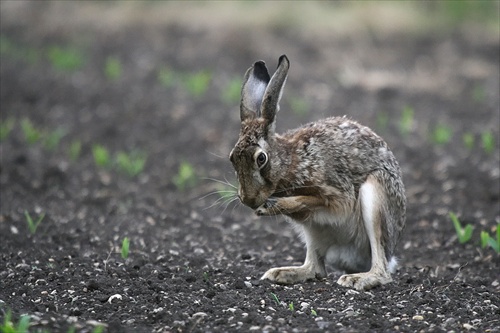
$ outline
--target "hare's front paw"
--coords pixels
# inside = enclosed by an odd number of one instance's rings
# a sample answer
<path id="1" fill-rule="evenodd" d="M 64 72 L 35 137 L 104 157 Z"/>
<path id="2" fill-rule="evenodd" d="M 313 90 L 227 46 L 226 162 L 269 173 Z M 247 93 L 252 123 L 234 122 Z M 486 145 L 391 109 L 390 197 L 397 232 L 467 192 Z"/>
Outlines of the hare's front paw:
<path id="1" fill-rule="evenodd" d="M 303 267 L 282 267 L 280 268 L 273 268 L 267 271 L 261 278 L 261 280 L 269 280 L 278 284 L 293 284 L 307 281 L 316 278 L 316 274 L 310 270 Z"/>
<path id="2" fill-rule="evenodd" d="M 341 286 L 353 288 L 360 291 L 368 290 L 374 287 L 388 283 L 392 281 L 391 275 L 382 275 L 371 272 L 365 272 L 367 273 L 347 274 L 341 276 L 337 282 Z"/>
<path id="3" fill-rule="evenodd" d="M 277 199 L 275 198 L 268 198 L 264 204 L 263 204 L 255 210 L 255 212 L 258 216 L 262 216 L 275 215 L 279 214 L 279 208 L 278 210 L 276 206 L 277 204 Z"/>

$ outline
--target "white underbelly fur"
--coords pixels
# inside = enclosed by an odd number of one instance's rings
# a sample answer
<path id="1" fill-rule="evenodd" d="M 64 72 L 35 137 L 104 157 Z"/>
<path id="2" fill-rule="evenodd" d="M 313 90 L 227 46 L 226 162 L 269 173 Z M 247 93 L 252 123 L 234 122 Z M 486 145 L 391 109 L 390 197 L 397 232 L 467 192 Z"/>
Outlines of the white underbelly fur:
<path id="1" fill-rule="evenodd" d="M 321 249 L 325 254 L 326 263 L 337 269 L 349 272 L 365 272 L 369 270 L 371 266 L 371 254 L 369 242 L 362 220 L 358 214 L 351 215 L 350 217 L 340 216 L 336 216 L 326 209 L 317 210 L 306 222 L 297 222 L 290 219 L 304 242 L 314 239 L 314 248 Z M 307 233 L 315 235 L 313 237 L 307 237 Z"/>

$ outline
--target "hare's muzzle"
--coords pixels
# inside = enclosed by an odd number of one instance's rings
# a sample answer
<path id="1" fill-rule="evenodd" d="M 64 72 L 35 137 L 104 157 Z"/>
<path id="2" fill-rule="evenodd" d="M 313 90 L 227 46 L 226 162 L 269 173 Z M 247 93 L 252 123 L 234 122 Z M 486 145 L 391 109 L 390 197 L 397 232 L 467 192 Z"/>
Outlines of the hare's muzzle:
<path id="1" fill-rule="evenodd" d="M 247 196 L 241 195 L 243 194 L 238 194 L 238 197 L 242 203 L 246 206 L 250 207 L 251 209 L 255 209 L 262 205 L 262 202 L 259 201 L 262 201 L 257 199 L 259 198 L 252 198 Z"/>

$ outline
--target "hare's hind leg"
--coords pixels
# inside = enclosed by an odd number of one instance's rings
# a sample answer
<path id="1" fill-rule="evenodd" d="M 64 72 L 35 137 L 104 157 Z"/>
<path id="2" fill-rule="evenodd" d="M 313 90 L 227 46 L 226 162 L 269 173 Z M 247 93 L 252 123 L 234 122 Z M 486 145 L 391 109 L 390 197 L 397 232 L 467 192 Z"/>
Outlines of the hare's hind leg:
<path id="1" fill-rule="evenodd" d="M 325 261 L 325 257 L 327 249 L 315 235 L 315 231 L 304 227 L 304 236 L 307 250 L 305 262 L 302 266 L 293 266 L 272 268 L 263 275 L 261 279 L 269 280 L 279 284 L 293 284 L 326 277 Z"/>
<path id="2" fill-rule="evenodd" d="M 388 283 L 392 281 L 390 274 L 383 243 L 384 236 L 383 234 L 387 229 L 382 225 L 386 222 L 384 208 L 385 194 L 380 184 L 373 176 L 369 176 L 366 181 L 360 188 L 359 194 L 361 206 L 363 222 L 370 243 L 371 255 L 371 268 L 368 272 L 353 274 L 349 274 L 341 276 L 337 283 L 343 286 L 352 287 L 358 290 L 367 290 L 379 285 Z"/>

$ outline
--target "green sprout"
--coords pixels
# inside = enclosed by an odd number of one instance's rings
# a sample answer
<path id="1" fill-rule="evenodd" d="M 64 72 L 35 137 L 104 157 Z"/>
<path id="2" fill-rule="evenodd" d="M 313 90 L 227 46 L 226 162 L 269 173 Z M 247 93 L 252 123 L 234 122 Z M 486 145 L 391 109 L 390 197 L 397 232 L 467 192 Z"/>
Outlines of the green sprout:
<path id="1" fill-rule="evenodd" d="M 162 86 L 166 87 L 164 88 L 169 88 L 173 86 L 175 82 L 176 78 L 176 74 L 168 68 L 164 67 L 159 70 L 158 75 L 158 80 Z"/>
<path id="2" fill-rule="evenodd" d="M 490 238 L 488 241 L 488 243 L 496 252 L 500 254 L 500 224 L 497 224 L 496 231 L 496 240 L 491 237 Z"/>
<path id="3" fill-rule="evenodd" d="M 450 212 L 449 215 L 455 228 L 458 239 L 461 244 L 463 244 L 467 242 L 471 239 L 473 231 L 473 227 L 471 224 L 467 224 L 464 228 L 457 217 L 454 213 Z"/>
<path id="4" fill-rule="evenodd" d="M 289 97 L 289 103 L 292 110 L 295 114 L 299 116 L 303 116 L 307 114 L 309 110 L 309 106 L 307 102 L 302 98 L 294 96 L 290 96 L 292 97 Z"/>
<path id="5" fill-rule="evenodd" d="M 481 241 L 481 246 L 483 249 L 487 247 L 489 245 L 488 242 L 490 238 L 490 236 L 488 232 L 486 231 L 481 231 L 480 237 Z"/>
<path id="6" fill-rule="evenodd" d="M 242 82 L 243 81 L 239 78 L 234 78 L 229 81 L 229 82 L 224 89 L 222 94 L 222 98 L 225 103 L 229 105 L 231 105 L 239 102 L 240 98 Z"/>
<path id="7" fill-rule="evenodd" d="M 77 140 L 75 140 L 70 144 L 69 151 L 69 156 L 72 161 L 73 161 L 77 160 L 80 155 L 81 151 L 81 142 Z"/>
<path id="8" fill-rule="evenodd" d="M 315 317 L 317 316 L 317 312 L 313 309 L 311 307 L 311 314 L 314 318 Z"/>
<path id="9" fill-rule="evenodd" d="M 92 333 L 100 333 L 104 332 L 104 326 L 102 325 L 97 325 L 92 331 Z"/>
<path id="10" fill-rule="evenodd" d="M 128 237 L 125 237 L 122 242 L 121 251 L 121 256 L 123 259 L 127 259 L 129 254 L 129 248 L 130 242 Z"/>
<path id="11" fill-rule="evenodd" d="M 84 59 L 82 53 L 78 50 L 74 48 L 64 48 L 57 46 L 53 46 L 48 49 L 47 54 L 49 60 L 54 68 L 61 71 L 70 72 L 80 69 L 84 63 Z"/>
<path id="12" fill-rule="evenodd" d="M 107 78 L 111 80 L 118 80 L 122 73 L 122 68 L 120 60 L 118 58 L 111 56 L 109 56 L 106 61 L 104 69 L 104 72 Z"/>
<path id="13" fill-rule="evenodd" d="M 451 139 L 453 135 L 453 132 L 451 128 L 445 125 L 439 124 L 438 124 L 434 130 L 432 134 L 432 141 L 435 143 L 440 145 L 448 143 Z"/>
<path id="14" fill-rule="evenodd" d="M 490 246 L 495 252 L 500 254 L 500 224 L 497 224 L 496 231 L 496 239 L 492 237 L 491 237 L 487 231 L 482 231 L 481 234 L 481 247 L 483 248 L 487 248 L 485 247 Z"/>
<path id="15" fill-rule="evenodd" d="M 206 271 L 204 271 L 203 274 L 203 280 L 206 284 L 207 283 L 210 281 L 209 277 L 209 273 Z"/>
<path id="16" fill-rule="evenodd" d="M 1 121 L 0 126 L 0 141 L 2 141 L 6 139 L 10 134 L 14 126 L 14 119 L 10 118 L 4 121 Z"/>
<path id="17" fill-rule="evenodd" d="M 197 98 L 203 96 L 207 90 L 211 79 L 211 72 L 203 70 L 196 73 L 186 75 L 183 80 L 183 84 L 185 88 L 193 97 Z"/>
<path id="18" fill-rule="evenodd" d="M 481 138 L 482 146 L 484 150 L 487 154 L 491 154 L 495 149 L 495 139 L 493 135 L 490 131 L 486 131 L 481 134 Z"/>
<path id="19" fill-rule="evenodd" d="M 408 106 L 405 106 L 402 111 L 401 118 L 400 117 L 399 127 L 400 131 L 403 135 L 407 135 L 408 134 L 412 131 L 414 124 L 414 109 Z"/>
<path id="20" fill-rule="evenodd" d="M 42 221 L 45 216 L 45 213 L 42 214 L 38 216 L 38 218 L 35 222 L 29 213 L 25 210 L 24 213 L 28 227 L 29 230 L 32 235 L 35 234 L 38 227 Z"/>
<path id="21" fill-rule="evenodd" d="M 25 315 L 21 316 L 18 323 L 16 324 L 12 322 L 12 314 L 10 308 L 5 315 L 3 322 L 0 327 L 0 331 L 4 333 L 27 333 L 29 332 L 30 320 L 31 319 L 29 315 Z"/>
<path id="22" fill-rule="evenodd" d="M 468 150 L 472 150 L 474 146 L 475 142 L 474 135 L 471 133 L 465 133 L 462 138 L 463 140 L 464 145 Z"/>
<path id="23" fill-rule="evenodd" d="M 276 294 L 271 292 L 270 294 L 273 301 L 278 305 L 280 305 L 281 304 L 279 299 L 277 295 Z"/>
<path id="24" fill-rule="evenodd" d="M 53 150 L 59 145 L 60 141 L 65 134 L 65 131 L 61 129 L 57 129 L 45 135 L 43 141 L 44 146 L 49 150 Z"/>
<path id="25" fill-rule="evenodd" d="M 42 135 L 42 132 L 36 128 L 34 126 L 31 121 L 27 118 L 25 118 L 21 120 L 21 129 L 23 133 L 25 139 L 28 143 L 29 144 L 33 144 L 37 142 L 41 139 Z"/>
<path id="26" fill-rule="evenodd" d="M 293 312 L 294 310 L 294 304 L 292 301 L 288 306 L 289 310 Z"/>
<path id="27" fill-rule="evenodd" d="M 145 164 L 147 159 L 146 154 L 135 151 L 128 154 L 124 152 L 118 152 L 115 158 L 117 165 L 118 169 L 128 174 L 131 178 L 137 175 L 143 171 Z"/>
<path id="28" fill-rule="evenodd" d="M 179 167 L 178 172 L 173 178 L 173 182 L 179 190 L 184 190 L 191 187 L 195 186 L 197 182 L 197 178 L 196 173 L 194 167 L 190 163 L 186 162 L 182 162 Z"/>
<path id="29" fill-rule="evenodd" d="M 109 167 L 110 163 L 110 155 L 107 149 L 101 145 L 97 144 L 93 145 L 92 150 L 93 155 L 95 164 L 99 167 L 105 167 L 103 168 Z"/>

